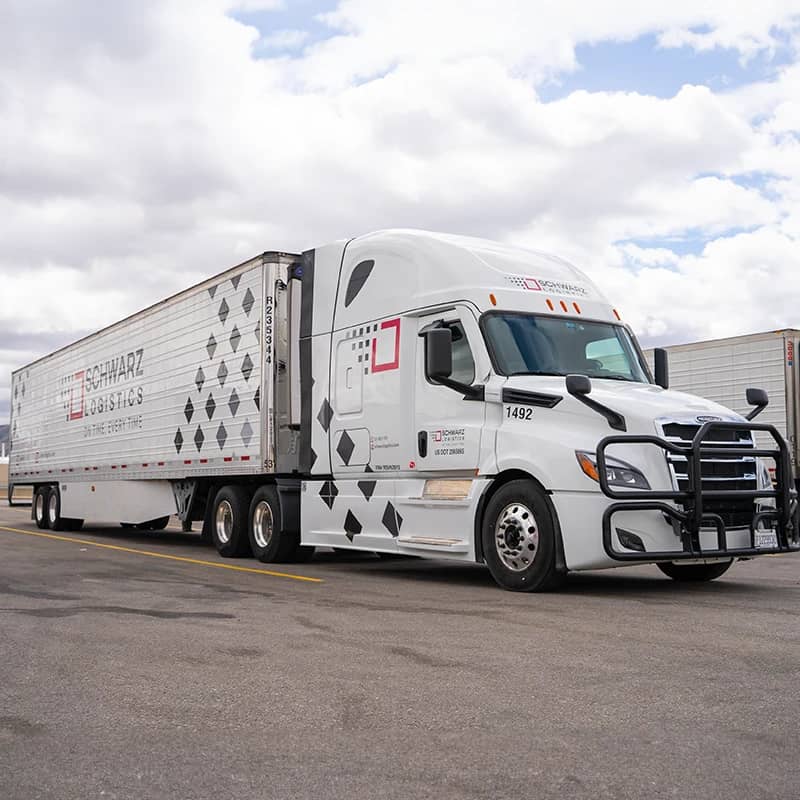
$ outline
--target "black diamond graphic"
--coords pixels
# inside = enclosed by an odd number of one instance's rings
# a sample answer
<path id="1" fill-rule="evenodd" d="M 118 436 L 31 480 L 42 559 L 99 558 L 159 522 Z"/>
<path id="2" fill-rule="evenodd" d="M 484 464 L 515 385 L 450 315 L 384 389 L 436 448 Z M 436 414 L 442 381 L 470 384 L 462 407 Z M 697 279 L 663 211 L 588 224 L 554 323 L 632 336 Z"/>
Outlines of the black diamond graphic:
<path id="1" fill-rule="evenodd" d="M 216 293 L 218 286 L 216 285 L 213 286 L 208 288 L 209 296 L 213 299 Z"/>
<path id="2" fill-rule="evenodd" d="M 203 444 L 205 440 L 205 437 L 200 426 L 199 425 L 194 437 L 194 442 L 199 453 L 202 448 Z"/>
<path id="3" fill-rule="evenodd" d="M 335 485 L 332 481 L 325 481 L 320 490 L 319 495 L 328 507 L 330 510 L 333 507 L 335 500 L 339 493 L 339 492 Z"/>
<path id="4" fill-rule="evenodd" d="M 374 493 L 376 487 L 377 481 L 371 480 L 366 481 L 359 481 L 357 485 L 367 501 L 368 503 Z"/>
<path id="5" fill-rule="evenodd" d="M 214 399 L 212 394 L 210 393 L 205 407 L 208 418 L 210 421 L 213 417 L 216 409 L 216 403 Z"/>
<path id="6" fill-rule="evenodd" d="M 350 510 L 348 510 L 344 523 L 344 527 L 347 538 L 352 542 L 355 535 L 360 534 L 363 528 L 361 524 Z"/>
<path id="7" fill-rule="evenodd" d="M 241 279 L 241 273 L 240 275 L 234 276 L 231 280 L 234 290 L 237 290 Z"/>
<path id="8" fill-rule="evenodd" d="M 19 391 L 19 387 L 17 384 L 14 389 L 14 397 L 15 401 L 18 397 Z"/>
<path id="9" fill-rule="evenodd" d="M 229 373 L 224 361 L 222 361 L 219 367 L 217 374 L 218 379 L 220 383 L 220 386 L 224 386 L 226 380 Z"/>
<path id="10" fill-rule="evenodd" d="M 241 339 L 241 335 L 237 326 L 234 327 L 229 340 L 233 351 L 236 352 L 239 345 Z"/>
<path id="11" fill-rule="evenodd" d="M 260 410 L 260 386 L 256 391 L 255 395 L 254 396 L 254 402 L 256 406 L 257 409 Z"/>
<path id="12" fill-rule="evenodd" d="M 348 466 L 355 446 L 347 431 L 344 431 L 341 436 L 337 445 L 336 450 L 345 466 Z"/>
<path id="13" fill-rule="evenodd" d="M 403 520 L 391 502 L 388 501 L 381 521 L 394 538 L 398 537 L 402 524 Z"/>
<path id="14" fill-rule="evenodd" d="M 184 411 L 187 423 L 190 423 L 194 413 L 194 406 L 190 397 L 187 401 Z"/>
<path id="15" fill-rule="evenodd" d="M 208 340 L 206 348 L 210 359 L 213 359 L 217 346 L 217 342 L 212 332 Z"/>
<path id="16" fill-rule="evenodd" d="M 254 365 L 249 355 L 250 354 L 246 354 L 243 360 L 241 368 L 242 373 L 246 381 L 248 381 L 252 373 Z"/>
<path id="17" fill-rule="evenodd" d="M 218 428 L 216 435 L 216 439 L 221 450 L 223 448 L 227 439 L 227 432 L 225 428 L 224 423 L 221 422 Z"/>
<path id="18" fill-rule="evenodd" d="M 248 288 L 243 299 L 242 303 L 242 307 L 248 317 L 249 316 L 255 301 L 252 291 Z"/>
<path id="19" fill-rule="evenodd" d="M 241 432 L 241 436 L 244 443 L 248 448 L 253 437 L 253 431 L 252 427 L 247 420 L 242 427 Z"/>
<path id="20" fill-rule="evenodd" d="M 235 388 L 234 388 L 229 399 L 228 403 L 231 414 L 235 417 L 240 405 L 240 400 L 237 392 Z"/>
<path id="21" fill-rule="evenodd" d="M 333 416 L 333 411 L 326 397 L 325 398 L 318 414 L 317 419 L 326 433 L 328 432 L 331 420 Z"/>
<path id="22" fill-rule="evenodd" d="M 182 433 L 179 428 L 174 439 L 174 444 L 178 453 L 181 451 L 184 441 Z"/>
<path id="23" fill-rule="evenodd" d="M 230 310 L 226 300 L 223 298 L 222 302 L 219 308 L 218 315 L 220 320 L 224 325 L 228 317 Z"/>
<path id="24" fill-rule="evenodd" d="M 311 470 L 316 462 L 317 458 L 317 455 L 313 449 L 314 448 L 310 448 L 310 462 L 309 469 Z"/>
<path id="25" fill-rule="evenodd" d="M 366 465 L 365 468 L 365 472 L 368 473 L 372 473 L 375 471 L 368 465 Z"/>
<path id="26" fill-rule="evenodd" d="M 203 386 L 205 381 L 205 375 L 202 367 L 199 367 L 195 379 L 195 383 L 197 387 L 198 392 L 202 391 Z"/>

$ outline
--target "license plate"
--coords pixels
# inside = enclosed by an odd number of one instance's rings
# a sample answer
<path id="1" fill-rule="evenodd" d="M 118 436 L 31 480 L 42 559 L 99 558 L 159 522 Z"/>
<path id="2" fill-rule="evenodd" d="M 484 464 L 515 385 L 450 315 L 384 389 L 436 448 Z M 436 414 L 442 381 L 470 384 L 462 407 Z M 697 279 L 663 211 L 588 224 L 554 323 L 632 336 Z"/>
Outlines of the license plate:
<path id="1" fill-rule="evenodd" d="M 755 545 L 756 549 L 777 549 L 778 545 L 777 536 L 777 532 L 770 530 L 757 530 L 755 533 Z"/>

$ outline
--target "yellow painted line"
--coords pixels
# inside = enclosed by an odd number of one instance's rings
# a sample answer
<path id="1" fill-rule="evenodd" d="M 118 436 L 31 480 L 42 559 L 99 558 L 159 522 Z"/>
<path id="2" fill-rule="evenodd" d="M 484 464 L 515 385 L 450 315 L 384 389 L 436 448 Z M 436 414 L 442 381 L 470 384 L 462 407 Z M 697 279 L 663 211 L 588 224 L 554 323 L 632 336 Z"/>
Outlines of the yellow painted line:
<path id="1" fill-rule="evenodd" d="M 322 579 L 280 572 L 190 558 L 143 550 L 53 534 L 0 526 L 0 531 L 4 531 L 90 546 L 151 557 L 241 572 L 258 574 L 312 583 L 324 583 Z"/>

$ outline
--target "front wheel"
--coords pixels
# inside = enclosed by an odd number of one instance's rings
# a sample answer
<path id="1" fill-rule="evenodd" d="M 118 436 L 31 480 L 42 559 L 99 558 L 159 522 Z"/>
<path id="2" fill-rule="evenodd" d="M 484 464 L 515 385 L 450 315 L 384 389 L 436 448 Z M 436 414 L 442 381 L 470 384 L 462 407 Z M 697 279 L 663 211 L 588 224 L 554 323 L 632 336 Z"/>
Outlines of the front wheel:
<path id="1" fill-rule="evenodd" d="M 732 559 L 724 562 L 701 564 L 680 564 L 672 562 L 658 563 L 657 567 L 667 576 L 678 582 L 707 582 L 720 577 L 730 568 L 733 563 Z"/>
<path id="2" fill-rule="evenodd" d="M 563 575 L 556 570 L 556 532 L 548 501 L 543 491 L 533 481 L 515 480 L 504 485 L 492 496 L 487 505 L 482 525 L 482 541 L 485 560 L 495 581 L 503 588 L 514 591 L 544 591 L 555 588 L 563 582 Z"/>

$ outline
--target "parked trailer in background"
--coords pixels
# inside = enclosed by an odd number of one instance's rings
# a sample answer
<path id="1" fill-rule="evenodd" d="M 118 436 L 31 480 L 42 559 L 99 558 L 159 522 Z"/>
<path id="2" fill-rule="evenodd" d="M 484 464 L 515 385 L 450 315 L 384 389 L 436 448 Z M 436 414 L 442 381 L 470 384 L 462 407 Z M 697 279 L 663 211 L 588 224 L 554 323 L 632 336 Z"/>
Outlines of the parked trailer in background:
<path id="1" fill-rule="evenodd" d="M 774 426 L 789 443 L 793 468 L 796 476 L 800 459 L 798 435 L 800 428 L 800 369 L 797 362 L 800 345 L 800 330 L 787 329 L 667 347 L 670 366 L 670 388 L 706 398 L 741 413 L 746 413 L 745 391 L 749 387 L 758 387 L 767 391 L 770 401 L 759 420 Z M 757 433 L 757 440 L 760 446 L 769 446 L 768 437 Z M 649 364 L 653 364 L 654 350 L 646 350 Z"/>
<path id="2" fill-rule="evenodd" d="M 800 550 L 788 446 L 775 428 L 750 421 L 723 405 L 666 389 L 663 362 L 654 383 L 633 333 L 589 277 L 557 257 L 482 240 L 413 231 L 384 231 L 297 254 L 268 252 L 13 373 L 11 481 L 34 488 L 33 516 L 40 528 L 69 529 L 95 519 L 158 530 L 176 513 L 184 523 L 199 520 L 223 557 L 252 553 L 264 563 L 308 558 L 317 545 L 486 563 L 501 587 L 527 591 L 555 586 L 567 571 L 653 562 L 674 579 L 706 580 L 718 577 L 738 558 Z M 764 433 L 768 445 L 755 449 L 753 432 Z M 769 481 L 768 462 L 776 464 L 776 486 Z"/>

